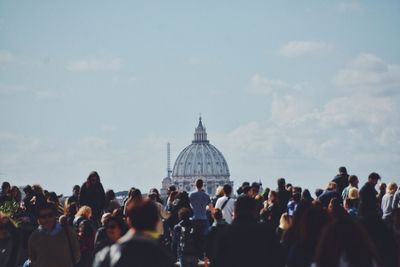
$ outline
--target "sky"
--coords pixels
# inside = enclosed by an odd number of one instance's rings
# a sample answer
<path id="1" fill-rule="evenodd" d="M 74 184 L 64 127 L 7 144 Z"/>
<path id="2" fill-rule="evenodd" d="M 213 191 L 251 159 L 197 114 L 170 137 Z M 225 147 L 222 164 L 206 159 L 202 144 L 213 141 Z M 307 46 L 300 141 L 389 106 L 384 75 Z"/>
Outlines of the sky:
<path id="1" fill-rule="evenodd" d="M 264 187 L 276 188 L 276 178 L 284 177 L 290 182 L 309 189 L 324 188 L 341 166 L 346 166 L 350 174 L 356 174 L 363 184 L 371 171 L 381 174 L 383 182 L 400 181 L 400 2 L 392 0 L 376 1 L 240 1 L 198 1 L 34 1 L 0 0 L 0 180 L 22 185 L 38 183 L 50 191 L 69 194 L 74 184 L 82 184 L 93 169 L 99 172 L 104 189 L 125 190 L 133 186 L 145 192 L 152 187 L 160 188 L 167 167 L 166 144 L 170 141 L 172 162 L 191 141 L 201 113 L 210 141 L 225 155 L 236 188 L 244 181 L 261 181 Z"/>

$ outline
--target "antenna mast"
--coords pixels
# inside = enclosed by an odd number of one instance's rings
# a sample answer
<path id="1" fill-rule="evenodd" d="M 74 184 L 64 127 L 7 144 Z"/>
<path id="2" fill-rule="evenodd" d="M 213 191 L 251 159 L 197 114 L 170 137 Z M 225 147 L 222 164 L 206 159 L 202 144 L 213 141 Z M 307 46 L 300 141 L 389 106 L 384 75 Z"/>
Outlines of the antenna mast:
<path id="1" fill-rule="evenodd" d="M 167 146 L 167 177 L 171 178 L 171 172 L 172 174 L 171 167 L 171 162 L 170 157 L 171 159 L 170 155 L 171 157 L 170 152 L 170 144 L 168 141 Z"/>

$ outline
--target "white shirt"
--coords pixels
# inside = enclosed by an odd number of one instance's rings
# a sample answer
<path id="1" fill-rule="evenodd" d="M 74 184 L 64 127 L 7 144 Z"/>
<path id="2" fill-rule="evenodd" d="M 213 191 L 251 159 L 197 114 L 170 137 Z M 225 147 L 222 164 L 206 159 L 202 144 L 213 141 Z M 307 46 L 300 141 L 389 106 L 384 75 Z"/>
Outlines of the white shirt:
<path id="1" fill-rule="evenodd" d="M 235 200 L 231 198 L 230 198 L 222 210 L 223 220 L 224 218 L 227 223 L 231 224 L 233 219 L 233 215 L 235 203 Z M 218 199 L 216 203 L 215 208 L 219 208 L 220 209 L 228 198 L 227 196 L 223 196 Z"/>

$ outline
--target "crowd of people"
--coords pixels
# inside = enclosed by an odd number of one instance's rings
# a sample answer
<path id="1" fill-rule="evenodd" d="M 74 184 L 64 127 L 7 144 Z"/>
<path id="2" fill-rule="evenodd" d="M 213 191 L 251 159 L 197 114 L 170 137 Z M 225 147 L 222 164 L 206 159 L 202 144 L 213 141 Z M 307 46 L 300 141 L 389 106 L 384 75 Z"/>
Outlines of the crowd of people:
<path id="1" fill-rule="evenodd" d="M 167 199 L 161 199 L 158 190 L 154 188 L 146 195 L 137 188 L 131 188 L 126 199 L 118 202 L 112 189 L 105 191 L 97 172 L 91 172 L 82 186 L 74 185 L 71 196 L 66 198 L 45 190 L 39 185 L 28 185 L 23 188 L 23 195 L 17 186 L 11 186 L 9 182 L 3 182 L 0 195 L 0 266 L 67 267 L 123 267 L 127 266 L 152 267 L 174 266 L 189 267 L 196 266 L 229 267 L 234 266 L 313 267 L 400 267 L 400 191 L 395 183 L 382 183 L 380 175 L 374 172 L 369 175 L 366 183 L 360 187 L 357 175 L 349 175 L 345 167 L 340 167 L 337 175 L 329 181 L 325 190 L 317 189 L 312 195 L 309 190 L 287 183 L 284 178 L 278 178 L 276 190 L 267 188 L 261 192 L 259 183 L 244 182 L 235 192 L 229 183 L 217 188 L 215 196 L 209 196 L 203 189 L 203 179 L 195 180 L 196 190 L 192 192 L 180 191 L 173 184 L 168 188 Z"/>

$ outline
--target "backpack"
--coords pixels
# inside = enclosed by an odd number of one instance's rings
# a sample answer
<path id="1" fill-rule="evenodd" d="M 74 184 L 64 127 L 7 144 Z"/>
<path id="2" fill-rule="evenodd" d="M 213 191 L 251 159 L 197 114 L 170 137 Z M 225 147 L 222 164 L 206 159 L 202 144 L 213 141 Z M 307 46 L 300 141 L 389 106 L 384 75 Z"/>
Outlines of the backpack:
<path id="1" fill-rule="evenodd" d="M 181 226 L 181 231 L 179 247 L 180 251 L 180 254 L 185 255 L 197 255 L 198 251 L 197 248 L 197 244 L 194 232 L 194 229 L 191 227 L 185 227 Z"/>

